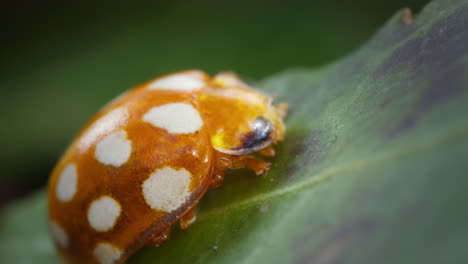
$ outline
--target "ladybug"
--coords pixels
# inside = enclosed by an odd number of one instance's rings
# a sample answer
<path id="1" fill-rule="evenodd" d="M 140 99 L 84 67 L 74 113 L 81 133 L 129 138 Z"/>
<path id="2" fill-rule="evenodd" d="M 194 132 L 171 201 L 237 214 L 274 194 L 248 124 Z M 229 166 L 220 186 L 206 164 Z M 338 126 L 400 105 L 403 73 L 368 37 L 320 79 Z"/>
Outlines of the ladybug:
<path id="1" fill-rule="evenodd" d="M 160 77 L 138 86 L 110 102 L 87 123 L 66 151 L 52 172 L 48 187 L 48 202 L 50 233 L 61 256 L 66 263 L 93 263 L 103 264 L 122 263 L 143 246 L 149 244 L 161 245 L 168 239 L 172 224 L 179 220 L 182 229 L 187 229 L 196 219 L 194 208 L 206 191 L 219 186 L 222 182 L 225 170 L 244 167 L 253 169 L 256 174 L 264 174 L 272 164 L 250 154 L 259 153 L 265 156 L 274 156 L 273 144 L 283 139 L 285 131 L 283 121 L 288 105 L 284 103 L 272 105 L 272 97 L 251 88 L 232 73 L 221 73 L 213 77 L 197 70 L 190 70 Z"/>

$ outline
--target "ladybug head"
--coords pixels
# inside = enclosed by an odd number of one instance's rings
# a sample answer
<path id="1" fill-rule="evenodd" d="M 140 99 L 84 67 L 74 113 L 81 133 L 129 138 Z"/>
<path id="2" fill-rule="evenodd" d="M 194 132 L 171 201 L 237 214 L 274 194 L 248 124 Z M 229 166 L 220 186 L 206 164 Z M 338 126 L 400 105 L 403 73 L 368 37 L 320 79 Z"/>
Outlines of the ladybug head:
<path id="1" fill-rule="evenodd" d="M 202 95 L 200 100 L 204 112 L 206 112 L 209 119 L 208 128 L 210 132 L 211 142 L 214 148 L 219 151 L 231 155 L 244 155 L 256 152 L 283 138 L 284 130 L 283 118 L 286 110 L 286 104 L 272 105 L 273 98 L 267 94 L 251 88 L 232 73 L 222 73 L 215 76 L 213 80 L 213 85 Z"/>

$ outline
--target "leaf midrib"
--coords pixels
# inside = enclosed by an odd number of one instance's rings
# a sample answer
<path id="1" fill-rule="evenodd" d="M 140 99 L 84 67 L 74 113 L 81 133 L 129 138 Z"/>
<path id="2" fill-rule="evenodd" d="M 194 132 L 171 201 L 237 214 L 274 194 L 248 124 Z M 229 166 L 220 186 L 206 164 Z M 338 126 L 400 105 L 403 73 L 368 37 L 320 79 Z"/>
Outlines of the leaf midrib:
<path id="1" fill-rule="evenodd" d="M 446 133 L 437 133 L 440 131 L 435 131 L 431 136 L 427 136 L 411 144 L 405 145 L 405 149 L 398 145 L 386 151 L 375 154 L 365 158 L 343 163 L 339 166 L 328 168 L 306 178 L 307 179 L 285 187 L 268 192 L 262 193 L 240 201 L 200 213 L 196 222 L 204 221 L 211 218 L 216 215 L 223 214 L 229 211 L 263 203 L 263 202 L 291 194 L 296 194 L 303 191 L 308 190 L 316 186 L 342 174 L 354 172 L 377 165 L 384 162 L 393 161 L 403 158 L 410 155 L 427 152 L 430 150 L 435 149 L 445 144 L 449 145 L 468 135 L 468 122 L 464 122 L 459 125 L 454 126 L 449 129 L 445 128 L 440 130 Z"/>

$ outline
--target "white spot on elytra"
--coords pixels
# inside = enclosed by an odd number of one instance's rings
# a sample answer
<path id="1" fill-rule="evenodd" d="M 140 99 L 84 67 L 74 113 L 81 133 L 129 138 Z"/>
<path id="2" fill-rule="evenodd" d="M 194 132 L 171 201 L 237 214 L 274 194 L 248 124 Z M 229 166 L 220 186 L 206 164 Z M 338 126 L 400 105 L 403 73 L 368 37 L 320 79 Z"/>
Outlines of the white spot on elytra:
<path id="1" fill-rule="evenodd" d="M 114 263 L 121 257 L 122 253 L 120 249 L 109 243 L 98 243 L 93 252 L 94 255 L 97 259 L 100 264 L 110 264 Z"/>
<path id="2" fill-rule="evenodd" d="M 143 195 L 147 203 L 152 209 L 165 211 L 166 212 L 170 212 L 176 209 L 185 203 L 190 194 L 189 189 L 191 181 L 191 174 L 185 169 L 176 170 L 169 167 L 165 167 L 155 171 L 143 182 L 142 187 Z"/>
<path id="3" fill-rule="evenodd" d="M 190 74 L 184 73 L 180 73 L 178 74 L 174 74 L 157 80 L 148 85 L 150 90 L 172 90 L 187 91 L 187 92 L 201 89 L 205 85 L 204 81 Z"/>
<path id="4" fill-rule="evenodd" d="M 122 165 L 130 158 L 131 152 L 131 141 L 126 138 L 126 131 L 120 130 L 110 134 L 106 136 L 96 145 L 95 154 L 96 159 L 102 163 L 108 165 L 112 165 L 117 167 Z"/>
<path id="5" fill-rule="evenodd" d="M 89 207 L 87 216 L 89 224 L 97 231 L 103 232 L 111 229 L 115 224 L 118 217 L 120 216 L 121 210 L 119 203 L 112 198 L 108 196 L 102 196 L 91 203 L 90 207 Z"/>
<path id="6" fill-rule="evenodd" d="M 67 202 L 71 200 L 74 196 L 76 192 L 77 186 L 77 169 L 75 164 L 71 163 L 64 168 L 59 176 L 55 191 L 56 191 L 56 195 L 59 201 L 63 202 Z"/>
<path id="7" fill-rule="evenodd" d="M 94 122 L 93 123 L 80 138 L 78 146 L 81 151 L 86 151 L 90 145 L 94 143 L 97 138 L 110 132 L 114 130 L 118 127 L 126 123 L 129 115 L 127 107 L 122 106 L 115 109 L 111 111 Z"/>
<path id="8" fill-rule="evenodd" d="M 143 120 L 157 127 L 165 129 L 171 133 L 193 133 L 199 130 L 203 124 L 203 122 L 199 113 L 192 105 L 185 103 L 171 103 L 163 105 L 156 107 L 154 107 L 144 114 Z"/>
<path id="9" fill-rule="evenodd" d="M 50 221 L 50 223 L 49 223 L 51 235 L 54 240 L 61 248 L 67 248 L 69 243 L 68 235 L 67 234 L 65 230 L 58 224 L 54 221 Z"/>

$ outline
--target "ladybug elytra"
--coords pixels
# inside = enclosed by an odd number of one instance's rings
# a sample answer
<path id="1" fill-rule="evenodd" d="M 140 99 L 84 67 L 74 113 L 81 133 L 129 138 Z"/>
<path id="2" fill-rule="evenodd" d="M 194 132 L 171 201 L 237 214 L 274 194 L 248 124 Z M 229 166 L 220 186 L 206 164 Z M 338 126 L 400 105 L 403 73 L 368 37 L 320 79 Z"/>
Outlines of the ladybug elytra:
<path id="1" fill-rule="evenodd" d="M 265 173 L 271 164 L 250 154 L 258 152 L 267 156 L 274 156 L 273 144 L 283 139 L 285 131 L 283 121 L 287 108 L 284 102 L 273 106 L 271 97 L 251 88 L 231 73 L 223 73 L 210 77 L 201 71 L 191 70 L 160 77 L 137 87 L 110 102 L 88 122 L 64 154 L 53 171 L 49 182 L 48 199 L 50 232 L 61 255 L 67 263 L 94 263 L 103 264 L 122 263 L 137 250 L 147 244 L 159 245 L 168 239 L 172 224 L 179 220 L 184 230 L 195 220 L 194 207 L 208 189 L 220 186 L 226 169 L 247 167 L 259 174 Z"/>

